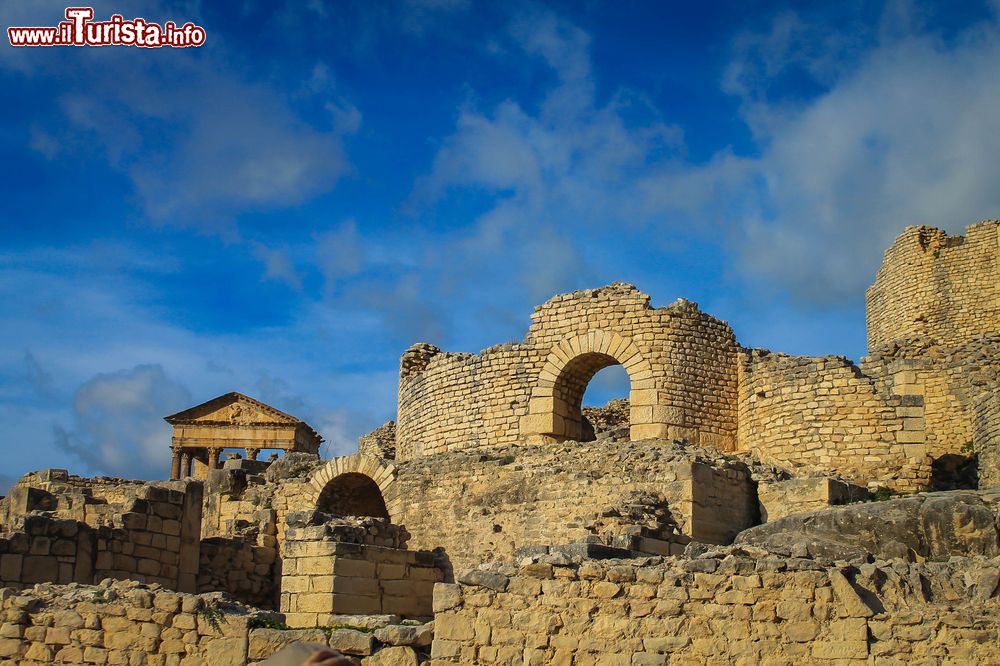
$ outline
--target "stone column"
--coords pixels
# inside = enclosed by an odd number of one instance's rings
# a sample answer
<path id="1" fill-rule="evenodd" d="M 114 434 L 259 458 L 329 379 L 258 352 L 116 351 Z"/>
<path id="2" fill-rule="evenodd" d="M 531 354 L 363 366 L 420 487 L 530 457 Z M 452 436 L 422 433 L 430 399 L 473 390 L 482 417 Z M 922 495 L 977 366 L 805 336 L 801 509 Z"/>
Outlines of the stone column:
<path id="1" fill-rule="evenodd" d="M 181 466 L 181 454 L 179 449 L 175 448 L 173 449 L 170 475 L 170 480 L 175 480 L 180 478 Z"/>
<path id="2" fill-rule="evenodd" d="M 208 451 L 208 460 L 207 464 L 209 470 L 218 469 L 219 467 L 219 456 L 222 449 L 214 448 L 209 448 Z"/>
<path id="3" fill-rule="evenodd" d="M 192 461 L 192 457 L 190 453 L 184 450 L 181 455 L 181 478 L 186 478 L 191 476 Z"/>
<path id="4" fill-rule="evenodd" d="M 254 449 L 247 448 L 245 451 L 247 460 L 251 460 L 256 461 L 258 458 L 260 451 L 259 449 Z"/>

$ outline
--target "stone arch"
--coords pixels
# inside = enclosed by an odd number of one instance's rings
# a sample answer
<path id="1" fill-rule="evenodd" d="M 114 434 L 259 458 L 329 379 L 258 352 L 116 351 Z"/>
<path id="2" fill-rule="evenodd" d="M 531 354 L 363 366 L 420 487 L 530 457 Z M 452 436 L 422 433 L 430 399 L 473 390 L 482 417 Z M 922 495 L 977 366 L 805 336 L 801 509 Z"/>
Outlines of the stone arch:
<path id="1" fill-rule="evenodd" d="M 313 473 L 307 486 L 306 502 L 314 507 L 319 507 L 324 498 L 323 494 L 338 486 L 349 489 L 353 488 L 366 493 L 371 489 L 369 484 L 374 484 L 380 493 L 388 518 L 395 523 L 400 515 L 401 502 L 397 481 L 397 472 L 395 466 L 386 461 L 359 453 L 332 459 Z"/>
<path id="2" fill-rule="evenodd" d="M 617 364 L 622 364 L 630 379 L 630 435 L 632 439 L 641 439 L 659 435 L 661 427 L 653 422 L 653 407 L 656 403 L 656 391 L 651 365 L 632 341 L 616 333 L 602 330 L 593 330 L 583 334 L 563 340 L 552 349 L 544 363 L 530 397 L 528 414 L 521 420 L 520 435 L 528 441 L 562 441 L 580 438 L 582 422 L 581 402 L 588 383 L 599 370 Z"/>

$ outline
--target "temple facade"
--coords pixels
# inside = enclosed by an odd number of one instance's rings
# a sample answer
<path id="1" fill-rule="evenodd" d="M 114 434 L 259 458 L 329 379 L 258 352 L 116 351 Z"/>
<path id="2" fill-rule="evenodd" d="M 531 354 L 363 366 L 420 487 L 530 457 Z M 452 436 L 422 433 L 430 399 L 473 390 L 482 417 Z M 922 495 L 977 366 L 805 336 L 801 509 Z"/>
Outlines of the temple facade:
<path id="1" fill-rule="evenodd" d="M 323 439 L 313 428 L 300 419 L 243 394 L 231 392 L 164 418 L 173 426 L 171 479 L 204 476 L 198 473 L 202 467 L 207 470 L 219 468 L 222 450 L 235 449 L 241 450 L 247 459 L 255 461 L 263 450 L 292 451 L 317 454 Z"/>

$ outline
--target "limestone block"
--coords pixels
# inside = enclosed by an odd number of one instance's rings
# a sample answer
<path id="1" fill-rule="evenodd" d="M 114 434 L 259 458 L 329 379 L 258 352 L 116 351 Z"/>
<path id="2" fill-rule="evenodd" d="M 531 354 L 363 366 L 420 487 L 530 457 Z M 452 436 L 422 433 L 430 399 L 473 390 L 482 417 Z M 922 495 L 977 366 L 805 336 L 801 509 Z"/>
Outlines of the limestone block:
<path id="1" fill-rule="evenodd" d="M 33 583 L 53 581 L 57 580 L 59 573 L 59 563 L 55 557 L 46 555 L 36 556 L 28 555 L 23 558 L 22 565 L 21 580 L 26 583 Z"/>
<path id="2" fill-rule="evenodd" d="M 433 611 L 435 614 L 450 610 L 462 603 L 463 599 L 462 589 L 460 585 L 445 583 L 435 583 L 433 590 Z"/>
<path id="3" fill-rule="evenodd" d="M 374 650 L 374 644 L 375 640 L 373 635 L 369 633 L 348 629 L 336 629 L 330 632 L 328 643 L 330 647 L 345 653 L 358 656 L 371 655 Z"/>
<path id="4" fill-rule="evenodd" d="M 325 644 L 327 640 L 325 633 L 319 629 L 282 630 L 261 628 L 249 630 L 248 658 L 256 660 L 266 659 L 281 649 L 294 642 L 305 642 Z"/>
<path id="5" fill-rule="evenodd" d="M 416 652 L 411 647 L 388 647 L 380 650 L 373 655 L 362 659 L 362 666 L 418 666 L 419 662 Z"/>
<path id="6" fill-rule="evenodd" d="M 382 643 L 395 646 L 427 647 L 432 643 L 434 626 L 431 622 L 426 624 L 417 626 L 407 625 L 390 625 L 377 629 L 374 633 L 377 640 Z"/>
<path id="7" fill-rule="evenodd" d="M 467 618 L 460 614 L 448 612 L 444 612 L 435 614 L 434 623 L 434 643 L 436 644 L 439 639 L 454 641 L 465 641 L 473 639 L 475 635 L 474 628 Z"/>
<path id="8" fill-rule="evenodd" d="M 331 596 L 333 600 L 332 609 L 327 608 L 327 612 L 331 612 L 339 614 L 377 614 L 382 612 L 381 604 L 378 597 L 368 596 L 362 596 L 337 593 Z"/>

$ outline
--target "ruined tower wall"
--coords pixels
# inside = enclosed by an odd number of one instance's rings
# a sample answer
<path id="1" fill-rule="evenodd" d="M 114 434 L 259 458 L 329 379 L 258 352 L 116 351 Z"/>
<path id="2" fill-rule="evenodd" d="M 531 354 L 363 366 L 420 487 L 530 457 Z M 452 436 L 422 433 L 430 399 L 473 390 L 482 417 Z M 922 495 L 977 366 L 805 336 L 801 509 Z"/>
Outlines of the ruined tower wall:
<path id="1" fill-rule="evenodd" d="M 868 342 L 870 350 L 901 340 L 924 338 L 936 344 L 957 345 L 979 335 L 997 332 L 1000 324 L 1000 221 L 991 220 L 967 227 L 965 236 L 950 236 L 941 230 L 924 226 L 907 228 L 888 250 L 874 284 L 866 291 Z"/>
<path id="2" fill-rule="evenodd" d="M 400 378 L 397 425 L 397 461 L 465 448 L 507 443 L 517 439 L 519 419 L 527 414 L 531 385 L 531 377 L 537 375 L 543 360 L 536 349 L 524 345 L 505 345 L 484 350 L 479 355 L 434 353 L 420 370 L 405 369 L 406 355 Z"/>
<path id="3" fill-rule="evenodd" d="M 802 357 L 751 350 L 741 355 L 740 414 L 740 447 L 745 450 L 752 450 L 765 461 L 791 467 L 803 466 L 811 470 L 837 475 L 863 485 L 871 481 L 900 490 L 917 490 L 929 481 L 931 469 L 924 450 L 923 396 L 911 394 L 911 387 L 900 382 L 892 390 L 887 380 L 893 377 L 884 367 L 870 375 L 844 357 Z"/>
<path id="4" fill-rule="evenodd" d="M 631 406 L 632 440 L 654 437 L 688 440 L 696 444 L 708 444 L 724 450 L 735 449 L 737 425 L 736 399 L 738 346 L 734 333 L 727 323 L 701 312 L 694 303 L 681 299 L 664 308 L 651 308 L 649 296 L 633 288 L 611 287 L 593 292 L 575 292 L 555 297 L 536 309 L 526 341 L 551 354 L 567 341 L 586 336 L 592 340 L 591 347 L 599 346 L 600 332 L 617 334 L 635 346 L 629 352 L 613 354 L 629 373 L 631 385 Z M 626 358 L 627 353 L 636 353 L 642 361 Z"/>
<path id="5" fill-rule="evenodd" d="M 903 381 L 911 392 L 924 396 L 924 450 L 912 446 L 910 453 L 934 461 L 946 456 L 967 456 L 978 453 L 981 483 L 988 484 L 999 475 L 992 451 L 1000 447 L 994 411 L 989 408 L 989 399 L 1000 387 L 1000 221 L 990 219 L 968 227 L 964 236 L 951 236 L 935 227 L 908 227 L 887 252 L 882 266 L 867 296 L 869 363 L 876 372 L 883 365 L 888 371 L 890 385 Z"/>
<path id="6" fill-rule="evenodd" d="M 980 475 L 987 479 L 982 483 L 989 485 L 988 477 L 999 474 L 989 452 L 1000 447 L 1000 430 L 997 411 L 990 408 L 990 399 L 997 394 L 1000 383 L 1000 332 L 979 336 L 958 345 L 933 345 L 921 342 L 894 345 L 873 354 L 862 363 L 866 372 L 883 380 L 892 392 L 920 395 L 924 404 L 923 423 L 925 435 L 923 451 L 914 446 L 908 451 L 911 456 L 924 455 L 929 462 L 948 455 L 970 456 L 974 453 L 980 453 Z"/>
<path id="7" fill-rule="evenodd" d="M 976 451 L 979 458 L 979 483 L 982 488 L 1000 485 L 1000 393 L 993 392 L 982 395 L 976 409 Z"/>
<path id="8" fill-rule="evenodd" d="M 583 430 L 579 406 L 589 380 L 602 368 L 621 363 L 630 377 L 631 439 L 656 438 L 684 439 L 726 450 L 735 449 L 737 428 L 737 343 L 729 325 L 701 312 L 695 304 L 681 300 L 666 308 L 651 309 L 648 296 L 630 285 L 616 284 L 604 288 L 559 295 L 535 309 L 525 342 L 489 348 L 478 354 L 446 354 L 427 344 L 413 346 L 401 359 L 397 437 L 397 461 L 444 452 L 506 445 L 518 441 L 562 441 L 579 439 Z"/>

